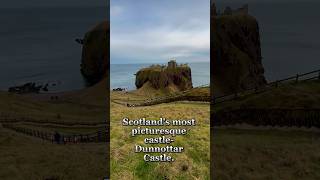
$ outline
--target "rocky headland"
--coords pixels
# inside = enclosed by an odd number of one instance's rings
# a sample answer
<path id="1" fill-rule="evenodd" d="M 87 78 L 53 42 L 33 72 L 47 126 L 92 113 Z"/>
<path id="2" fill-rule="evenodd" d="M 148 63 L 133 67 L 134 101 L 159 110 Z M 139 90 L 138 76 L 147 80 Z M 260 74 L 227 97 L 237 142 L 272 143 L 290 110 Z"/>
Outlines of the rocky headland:
<path id="1" fill-rule="evenodd" d="M 259 27 L 257 20 L 253 16 L 249 15 L 247 5 L 234 11 L 229 7 L 222 13 L 217 13 L 215 4 L 213 3 L 211 13 L 211 68 L 213 75 L 213 85 L 215 96 L 232 93 L 250 88 L 257 88 L 264 85 L 266 82 L 264 75 L 264 69 L 262 63 L 261 49 Z"/>
<path id="2" fill-rule="evenodd" d="M 110 50 L 109 52 L 110 44 L 110 36 L 109 38 L 110 30 L 110 25 L 108 21 L 104 21 L 95 26 L 95 27 L 86 33 L 82 42 L 83 44 L 82 56 L 81 65 L 81 73 L 85 78 L 89 85 L 93 85 L 104 79 L 107 75 L 107 72 L 109 68 L 109 58 Z"/>
<path id="3" fill-rule="evenodd" d="M 182 91 L 187 90 L 192 88 L 192 84 L 191 69 L 187 64 L 182 64 L 178 65 L 175 61 L 170 61 L 167 66 L 163 65 L 153 65 L 149 67 L 139 70 L 136 74 L 136 79 L 135 84 L 137 89 L 152 88 L 152 89 L 161 90 L 178 91 Z"/>

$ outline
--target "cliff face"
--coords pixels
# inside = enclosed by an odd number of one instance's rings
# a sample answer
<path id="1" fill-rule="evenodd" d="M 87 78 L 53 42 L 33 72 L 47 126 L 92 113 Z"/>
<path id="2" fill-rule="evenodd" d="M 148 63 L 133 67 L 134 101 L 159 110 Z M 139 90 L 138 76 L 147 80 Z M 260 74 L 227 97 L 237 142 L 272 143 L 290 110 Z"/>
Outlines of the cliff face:
<path id="1" fill-rule="evenodd" d="M 136 79 L 135 84 L 138 90 L 146 85 L 151 86 L 151 88 L 158 89 L 162 89 L 160 90 L 166 89 L 177 90 L 181 91 L 189 89 L 193 88 L 192 87 L 191 69 L 189 66 L 185 65 L 181 65 L 174 68 L 163 67 L 159 66 L 153 66 L 139 70 L 136 74 Z"/>
<path id="2" fill-rule="evenodd" d="M 226 94 L 249 88 L 253 88 L 261 86 L 265 84 L 264 71 L 261 60 L 261 51 L 258 21 L 253 17 L 245 13 L 241 14 L 221 15 L 217 17 L 216 13 L 214 4 L 211 13 L 211 57 L 212 65 L 211 69 L 213 74 L 214 88 L 216 95 Z"/>
<path id="3" fill-rule="evenodd" d="M 87 81 L 90 86 L 97 83 L 106 77 L 107 71 L 109 68 L 109 58 L 110 38 L 109 40 L 110 29 L 109 22 L 105 21 L 97 25 L 93 29 L 86 33 L 83 42 L 82 56 L 81 65 L 81 71 L 83 75 Z"/>

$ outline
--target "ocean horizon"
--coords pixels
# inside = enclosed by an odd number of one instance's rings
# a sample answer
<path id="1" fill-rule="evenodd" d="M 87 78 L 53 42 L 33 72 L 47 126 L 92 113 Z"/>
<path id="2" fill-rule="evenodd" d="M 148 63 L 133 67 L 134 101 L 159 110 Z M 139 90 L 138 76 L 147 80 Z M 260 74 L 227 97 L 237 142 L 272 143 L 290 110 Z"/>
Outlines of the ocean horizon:
<path id="1" fill-rule="evenodd" d="M 110 87 L 111 89 L 118 88 L 125 88 L 129 90 L 134 90 L 136 89 L 135 84 L 135 76 L 134 74 L 143 68 L 148 67 L 153 64 L 167 64 L 167 62 L 165 63 L 153 63 L 121 64 L 111 64 L 110 69 Z M 210 62 L 193 62 L 191 63 L 186 63 L 190 66 L 191 70 L 192 82 L 194 87 L 205 85 L 210 83 Z M 177 63 L 180 64 L 182 63 Z"/>

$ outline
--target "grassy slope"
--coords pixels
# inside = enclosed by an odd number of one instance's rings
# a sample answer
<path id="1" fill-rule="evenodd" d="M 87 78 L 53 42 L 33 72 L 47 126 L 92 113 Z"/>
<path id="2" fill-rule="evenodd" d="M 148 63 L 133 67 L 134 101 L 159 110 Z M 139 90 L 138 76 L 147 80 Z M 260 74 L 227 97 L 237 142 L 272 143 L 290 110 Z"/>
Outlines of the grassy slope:
<path id="1" fill-rule="evenodd" d="M 92 179 L 101 179 L 105 176 L 107 169 L 107 145 L 103 143 L 75 144 L 65 145 L 58 145 L 47 142 L 2 128 L 0 123 L 0 179 L 44 179 L 48 178 L 57 179 L 81 179 L 85 180 Z M 48 121 L 49 124 L 23 123 L 19 125 L 29 128 L 49 132 L 57 131 L 65 133 L 88 133 L 95 132 L 104 127 L 98 126 L 67 126 L 50 124 L 52 122 L 62 123 L 65 122 L 93 122 L 104 123 L 106 119 L 106 102 L 107 94 L 103 82 L 94 87 L 74 92 L 59 94 L 59 100 L 53 102 L 49 100 L 45 100 L 42 95 L 33 97 L 10 94 L 6 92 L 0 92 L 0 109 L 1 117 L 5 116 L 35 119 L 41 121 Z M 60 114 L 59 119 L 57 114 Z"/>
<path id="2" fill-rule="evenodd" d="M 286 84 L 281 86 L 277 88 L 273 88 L 271 91 L 267 91 L 259 94 L 247 96 L 248 97 L 242 97 L 235 101 L 228 102 L 223 104 L 215 105 L 215 111 L 222 109 L 226 109 L 249 108 L 314 108 L 312 109 L 320 108 L 320 81 L 310 81 L 308 82 L 303 82 L 296 84 L 290 83 L 292 84 Z"/>
<path id="3" fill-rule="evenodd" d="M 319 133 L 315 132 L 306 132 L 301 130 L 269 129 L 262 130 L 246 129 L 234 129 L 222 128 L 214 131 L 213 147 L 215 171 L 214 173 L 215 179 L 295 179 L 320 179 L 320 145 Z M 220 104 L 215 106 L 215 112 L 222 109 L 253 108 L 320 108 L 320 83 L 317 81 L 294 84 L 288 84 L 270 91 L 255 95 L 241 98 L 237 101 Z"/>
<path id="4" fill-rule="evenodd" d="M 107 166 L 106 168 L 107 161 L 106 156 L 107 152 L 106 145 L 103 143 L 82 144 L 74 145 L 57 145 L 37 139 L 12 132 L 0 127 L 0 179 L 5 180 L 17 179 L 26 180 L 45 179 L 49 178 L 56 179 L 81 179 L 85 180 L 92 179 L 101 179 L 106 173 Z"/>
<path id="5" fill-rule="evenodd" d="M 177 102 L 176 103 L 162 104 L 153 106 L 134 108 L 130 108 L 113 103 L 111 103 L 111 172 L 111 178 L 116 179 L 160 179 L 166 177 L 170 179 L 193 179 L 197 178 L 202 179 L 209 179 L 209 166 L 210 162 L 209 145 L 210 141 L 209 130 L 209 104 L 185 104 Z M 177 137 L 175 142 L 172 145 L 184 146 L 186 150 L 184 153 L 173 155 L 176 161 L 172 163 L 145 163 L 143 160 L 143 154 L 133 152 L 134 144 L 138 143 L 142 145 L 143 138 L 139 137 L 131 138 L 129 134 L 131 129 L 127 127 L 122 127 L 121 121 L 125 116 L 132 119 L 143 118 L 157 119 L 161 117 L 164 117 L 168 119 L 187 118 L 196 118 L 198 123 L 197 127 L 192 127 L 190 135 Z M 112 93 L 111 98 L 120 98 L 120 96 L 125 100 L 129 95 L 130 98 L 142 99 L 143 97 L 136 94 L 131 94 L 121 95 L 118 93 Z M 187 166 L 187 170 L 182 169 Z"/>
<path id="6" fill-rule="evenodd" d="M 319 133 L 298 131 L 268 130 L 252 130 L 218 129 L 220 130 L 215 130 L 213 142 L 214 172 L 215 179 L 228 180 L 266 179 L 300 180 L 301 179 L 320 179 L 320 144 Z"/>
<path id="7" fill-rule="evenodd" d="M 149 87 L 147 82 L 145 86 L 137 90 L 125 93 L 123 92 L 112 92 L 112 100 L 114 100 L 123 104 L 128 103 L 126 102 L 137 103 L 141 103 L 145 101 L 147 99 L 152 99 L 162 97 L 167 97 L 170 95 L 178 95 L 180 94 L 185 97 L 206 96 L 210 96 L 210 89 L 207 87 L 198 88 L 194 88 L 189 90 L 184 94 L 181 94 L 181 92 L 173 91 L 169 90 L 171 89 L 166 89 L 154 90 L 156 89 Z"/>
<path id="8" fill-rule="evenodd" d="M 105 122 L 106 112 L 106 106 L 107 94 L 105 89 L 103 92 L 103 83 L 100 83 L 95 86 L 84 90 L 68 93 L 61 94 L 58 101 L 52 101 L 48 96 L 47 100 L 38 100 L 36 96 L 31 97 L 20 95 L 12 94 L 5 92 L 0 92 L 0 110 L 1 116 L 8 116 L 15 118 L 28 118 L 40 121 L 47 122 L 45 121 L 54 122 L 92 122 L 101 123 Z"/>
<path id="9" fill-rule="evenodd" d="M 188 93 L 187 91 L 186 96 L 210 96 L 210 88 L 208 87 L 202 87 L 201 88 L 197 88 L 191 89 Z"/>
<path id="10" fill-rule="evenodd" d="M 112 163 L 112 176 L 116 178 L 126 177 L 131 178 L 152 178 L 164 176 L 174 177 L 182 179 L 188 177 L 204 177 L 208 176 L 209 157 L 208 153 L 209 139 L 208 129 L 209 121 L 209 105 L 197 104 L 186 104 L 178 103 L 163 104 L 149 107 L 129 108 L 111 103 L 112 119 L 111 145 L 113 148 L 111 154 L 113 158 Z M 267 130 L 242 130 L 222 129 L 215 131 L 214 147 L 213 145 L 216 179 L 318 179 L 320 170 L 320 153 L 319 134 L 310 132 Z M 59 146 L 44 142 L 5 130 L 0 128 L 0 157 L 1 167 L 7 168 L 0 168 L 0 179 L 24 179 L 30 177 L 30 179 L 41 179 L 45 177 L 62 177 L 66 179 L 75 175 L 79 179 L 89 179 L 95 174 L 103 175 L 105 160 L 105 144 L 99 144 Z M 189 139 L 177 138 L 177 142 L 186 147 L 186 152 L 178 155 L 175 164 L 153 164 L 149 166 L 141 161 L 137 160 L 136 156 L 142 156 L 133 153 L 132 148 L 135 142 L 130 138 L 128 129 L 122 128 L 120 122 L 123 116 L 133 118 L 145 117 L 156 118 L 163 116 L 170 118 L 182 117 L 180 118 L 196 117 L 203 123 L 196 128 Z M 248 108 L 253 106 L 263 108 L 284 106 L 291 107 L 318 107 L 320 86 L 316 81 L 294 85 L 284 86 L 269 92 L 242 99 L 236 102 L 228 103 L 216 107 L 217 110 L 223 108 L 235 108 L 246 105 Z M 26 100 L 21 100 L 22 97 L 1 92 L 1 98 L 0 105 L 2 112 L 8 111 L 22 113 L 29 112 L 32 107 L 36 115 L 55 115 L 57 109 L 72 114 L 75 110 L 66 109 L 68 103 L 51 104 L 51 103 Z M 88 101 L 90 93 L 83 92 L 74 95 L 73 99 L 79 99 L 78 103 Z M 144 99 L 143 95 L 129 93 L 130 99 Z M 113 93 L 112 97 L 127 98 L 120 93 Z M 181 166 L 188 166 L 188 171 L 182 171 Z M 92 104 L 97 105 L 101 103 L 93 99 Z M 75 113 L 71 116 L 79 117 L 84 115 Z M 85 106 L 78 105 L 84 109 L 91 110 Z M 84 99 L 78 98 L 85 93 Z M 42 110 L 47 108 L 49 113 Z M 138 137 L 137 141 L 142 141 Z"/>

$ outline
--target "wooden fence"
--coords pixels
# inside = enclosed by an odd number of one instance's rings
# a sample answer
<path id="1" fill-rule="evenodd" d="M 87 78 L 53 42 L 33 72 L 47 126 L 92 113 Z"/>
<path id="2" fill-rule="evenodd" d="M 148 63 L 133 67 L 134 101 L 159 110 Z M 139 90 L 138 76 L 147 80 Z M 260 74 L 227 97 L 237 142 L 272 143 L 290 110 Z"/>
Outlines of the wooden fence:
<path id="1" fill-rule="evenodd" d="M 214 105 L 228 101 L 230 101 L 238 99 L 239 97 L 248 95 L 255 94 L 267 91 L 280 86 L 283 84 L 292 83 L 296 83 L 308 81 L 313 80 L 320 80 L 320 70 L 315 70 L 317 71 L 312 71 L 307 73 L 301 74 L 297 74 L 297 75 L 286 78 L 272 82 L 268 83 L 265 85 L 261 87 L 255 87 L 244 90 L 230 94 L 215 97 L 213 95 L 211 103 Z"/>
<path id="2" fill-rule="evenodd" d="M 107 129 L 104 131 L 97 131 L 96 133 L 86 134 L 67 134 L 56 132 L 46 132 L 32 129 L 23 127 L 16 126 L 15 124 L 11 123 L 9 124 L 2 124 L 3 128 L 5 128 L 13 130 L 19 133 L 43 139 L 49 141 L 53 143 L 61 144 L 80 143 L 101 142 L 109 142 L 109 137 L 106 136 L 108 136 Z"/>
<path id="3" fill-rule="evenodd" d="M 22 114 L 8 113 L 0 112 L 0 123 L 13 123 L 24 122 L 42 124 L 51 124 L 56 125 L 75 126 L 79 125 L 82 126 L 93 126 L 106 125 L 107 123 L 107 121 L 104 122 L 100 121 L 99 122 L 97 121 L 91 120 L 93 121 L 87 120 L 87 122 L 71 121 L 73 120 L 67 121 L 60 119 L 55 120 L 53 119 L 37 119 L 29 118 L 33 116 L 31 115 L 26 114 Z"/>
<path id="4" fill-rule="evenodd" d="M 273 126 L 286 127 L 304 127 L 308 128 L 313 127 L 320 128 L 320 109 L 285 109 L 281 108 L 273 109 L 260 109 L 252 108 L 250 109 L 240 109 L 221 111 L 218 112 L 213 115 L 213 126 L 231 125 L 242 124 L 247 124 L 255 126 L 270 126 L 275 127 Z"/>

